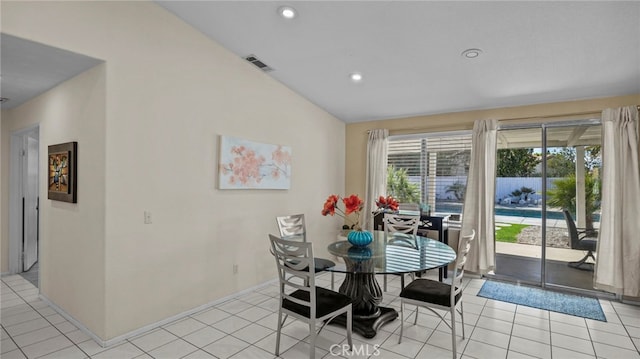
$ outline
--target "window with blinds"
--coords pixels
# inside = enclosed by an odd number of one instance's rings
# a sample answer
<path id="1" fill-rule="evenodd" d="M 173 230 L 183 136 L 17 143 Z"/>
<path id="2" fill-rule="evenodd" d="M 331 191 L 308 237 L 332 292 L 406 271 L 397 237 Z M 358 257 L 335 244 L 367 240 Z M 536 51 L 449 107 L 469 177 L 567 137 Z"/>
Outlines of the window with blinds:
<path id="1" fill-rule="evenodd" d="M 401 202 L 419 203 L 429 205 L 432 212 L 461 213 L 463 204 L 470 159 L 471 145 L 471 132 L 457 132 L 453 133 L 428 134 L 405 136 L 390 136 L 388 148 L 388 194 L 395 197 Z"/>

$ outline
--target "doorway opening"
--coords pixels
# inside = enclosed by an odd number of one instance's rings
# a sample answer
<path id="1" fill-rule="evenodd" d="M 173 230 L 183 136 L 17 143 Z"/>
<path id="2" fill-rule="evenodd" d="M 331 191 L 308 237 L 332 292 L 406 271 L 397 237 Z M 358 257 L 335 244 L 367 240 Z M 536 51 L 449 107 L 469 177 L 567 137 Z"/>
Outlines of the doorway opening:
<path id="1" fill-rule="evenodd" d="M 39 195 L 39 179 L 40 175 L 39 152 L 39 124 L 32 127 L 14 132 L 11 136 L 10 147 L 9 212 L 9 272 L 13 274 L 21 274 L 38 288 L 39 281 Z"/>

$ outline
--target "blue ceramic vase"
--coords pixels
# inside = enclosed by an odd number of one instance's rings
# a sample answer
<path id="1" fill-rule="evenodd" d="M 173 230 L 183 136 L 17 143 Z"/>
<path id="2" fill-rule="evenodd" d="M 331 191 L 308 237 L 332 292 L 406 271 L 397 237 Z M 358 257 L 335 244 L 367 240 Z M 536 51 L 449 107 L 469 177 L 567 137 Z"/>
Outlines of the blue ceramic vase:
<path id="1" fill-rule="evenodd" d="M 349 243 L 356 247 L 365 247 L 371 243 L 373 239 L 372 233 L 367 231 L 361 231 L 355 230 L 348 233 L 347 239 Z"/>

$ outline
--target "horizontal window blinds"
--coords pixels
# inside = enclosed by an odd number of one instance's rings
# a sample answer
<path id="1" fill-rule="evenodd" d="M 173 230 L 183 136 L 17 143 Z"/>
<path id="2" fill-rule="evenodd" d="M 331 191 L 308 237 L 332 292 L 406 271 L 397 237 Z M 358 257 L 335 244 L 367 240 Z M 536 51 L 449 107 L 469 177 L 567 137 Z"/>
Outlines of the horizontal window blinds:
<path id="1" fill-rule="evenodd" d="M 388 193 L 397 197 L 402 197 L 406 194 L 399 187 L 403 177 L 415 188 L 419 195 L 417 202 L 430 205 L 432 210 L 456 213 L 461 209 L 469 166 L 471 146 L 471 133 L 458 133 L 451 135 L 446 134 L 407 137 L 390 137 L 388 148 L 388 164 L 390 173 Z M 401 202 L 409 200 L 405 198 L 398 198 Z M 396 177 L 391 178 L 391 173 L 396 173 Z M 398 172 L 405 174 L 398 176 Z"/>

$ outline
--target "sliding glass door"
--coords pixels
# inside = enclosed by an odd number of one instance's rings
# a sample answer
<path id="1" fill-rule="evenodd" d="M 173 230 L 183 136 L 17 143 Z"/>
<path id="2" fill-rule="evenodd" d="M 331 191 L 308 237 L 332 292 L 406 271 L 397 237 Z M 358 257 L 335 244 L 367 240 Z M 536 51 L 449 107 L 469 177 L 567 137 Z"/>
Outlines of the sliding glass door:
<path id="1" fill-rule="evenodd" d="M 494 274 L 497 278 L 543 286 L 556 286 L 575 291 L 593 291 L 593 268 L 597 255 L 595 248 L 599 223 L 601 146 L 601 128 L 598 120 L 586 120 L 513 128 L 501 128 L 498 135 L 495 214 L 496 232 L 496 268 Z"/>
<path id="2" fill-rule="evenodd" d="M 600 197 L 601 141 L 601 126 L 597 124 L 582 124 L 582 125 L 550 127 L 546 129 L 546 175 L 548 182 L 545 211 L 546 215 L 546 243 L 544 272 L 547 285 L 555 285 L 586 290 L 593 290 L 593 272 L 596 259 L 597 228 L 599 227 Z"/>
<path id="3" fill-rule="evenodd" d="M 542 210 L 541 201 L 543 192 L 542 163 L 542 127 L 532 128 L 504 129 L 498 132 L 495 214 L 496 236 L 496 264 L 495 275 L 503 279 L 534 284 L 541 284 L 541 273 L 543 254 Z"/>

